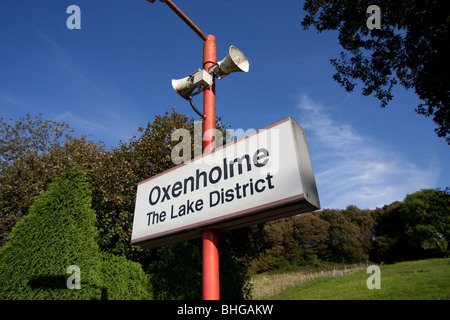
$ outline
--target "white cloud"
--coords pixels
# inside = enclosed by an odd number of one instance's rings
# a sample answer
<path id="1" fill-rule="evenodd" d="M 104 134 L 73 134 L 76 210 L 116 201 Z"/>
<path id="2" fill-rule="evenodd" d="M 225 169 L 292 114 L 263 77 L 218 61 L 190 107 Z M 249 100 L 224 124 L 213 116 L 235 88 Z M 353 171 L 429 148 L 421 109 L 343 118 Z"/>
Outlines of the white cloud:
<path id="1" fill-rule="evenodd" d="M 108 126 L 107 124 L 103 124 L 98 121 L 92 121 L 79 115 L 74 114 L 67 111 L 63 113 L 57 115 L 53 118 L 57 121 L 63 121 L 70 125 L 71 128 L 75 130 L 75 134 L 79 135 L 82 134 L 86 135 L 90 139 L 96 142 L 100 140 L 105 142 L 105 139 L 112 140 L 116 143 L 120 138 L 120 127 L 116 126 Z"/>
<path id="2" fill-rule="evenodd" d="M 423 188 L 432 188 L 436 185 L 439 174 L 439 166 L 435 163 L 428 168 L 421 168 L 372 138 L 361 135 L 348 123 L 339 123 L 331 117 L 332 110 L 312 100 L 305 94 L 300 97 L 298 107 L 300 112 L 298 122 L 306 132 L 321 203 L 323 208 L 344 208 L 351 204 L 355 205 L 361 208 L 374 208 L 399 200 L 403 200 L 406 194 L 415 192 Z"/>
<path id="3" fill-rule="evenodd" d="M 49 46 L 51 54 L 51 61 L 62 69 L 66 71 L 72 77 L 77 80 L 79 80 L 86 84 L 88 88 L 99 94 L 102 92 L 96 83 L 91 79 L 87 75 L 75 62 L 69 52 L 64 48 L 56 41 L 46 34 L 40 30 L 36 30 L 36 34 Z"/>

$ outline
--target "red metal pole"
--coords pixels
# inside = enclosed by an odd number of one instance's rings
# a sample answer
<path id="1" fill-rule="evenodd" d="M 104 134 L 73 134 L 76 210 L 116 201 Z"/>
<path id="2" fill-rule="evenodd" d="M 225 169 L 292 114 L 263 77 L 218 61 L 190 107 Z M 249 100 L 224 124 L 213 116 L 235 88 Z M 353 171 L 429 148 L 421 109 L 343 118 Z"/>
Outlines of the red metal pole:
<path id="1" fill-rule="evenodd" d="M 204 91 L 204 115 L 205 115 L 203 131 L 204 135 L 204 141 L 203 145 L 204 149 L 204 152 L 209 152 L 215 149 L 215 121 L 216 117 L 215 112 L 215 83 L 213 79 L 213 84 L 209 88 Z M 208 35 L 206 40 L 204 43 L 203 64 L 203 68 L 206 70 L 217 61 L 216 52 L 217 51 L 215 39 L 214 35 Z"/>
<path id="2" fill-rule="evenodd" d="M 218 232 L 214 230 L 206 230 L 202 232 L 203 244 L 203 300 L 220 300 L 219 270 L 219 255 L 218 251 L 219 239 Z M 205 116 L 203 124 L 204 142 L 204 152 L 209 152 L 215 149 L 215 99 L 215 85 L 213 81 L 213 85 L 204 91 L 204 108 L 203 112 Z M 216 51 L 217 53 L 215 38 L 213 35 L 208 35 L 204 43 L 203 68 L 206 70 L 217 61 Z"/>
<path id="3" fill-rule="evenodd" d="M 214 230 L 206 230 L 202 232 L 203 244 L 203 268 L 202 272 L 203 282 L 203 300 L 220 300 L 219 262 L 218 245 L 219 238 L 218 237 L 218 232 Z"/>
<path id="4" fill-rule="evenodd" d="M 219 270 L 219 255 L 218 251 L 219 239 L 218 232 L 214 230 L 206 230 L 202 231 L 203 245 L 203 300 L 220 300 Z M 215 140 L 215 85 L 213 79 L 213 85 L 204 91 L 204 108 L 203 112 L 205 116 L 203 127 L 204 153 L 214 151 L 216 145 Z M 217 51 L 215 38 L 212 34 L 207 36 L 170 0 L 163 1 L 204 41 L 203 63 L 203 67 L 206 71 L 212 65 L 217 62 Z"/>
<path id="5" fill-rule="evenodd" d="M 181 19 L 198 35 L 199 35 L 202 40 L 206 41 L 206 37 L 204 33 L 184 14 L 171 0 L 165 0 L 162 2 L 165 2 Z"/>

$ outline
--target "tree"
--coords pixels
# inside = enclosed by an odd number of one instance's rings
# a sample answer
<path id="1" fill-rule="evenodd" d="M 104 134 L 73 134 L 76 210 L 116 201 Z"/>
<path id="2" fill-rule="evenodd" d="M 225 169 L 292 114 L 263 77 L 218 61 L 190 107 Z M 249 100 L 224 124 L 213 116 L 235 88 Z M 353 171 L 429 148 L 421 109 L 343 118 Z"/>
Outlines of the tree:
<path id="1" fill-rule="evenodd" d="M 354 224 L 357 228 L 357 232 L 355 235 L 356 238 L 361 244 L 363 252 L 367 255 L 373 248 L 373 240 L 375 221 L 372 214 L 372 210 L 362 210 L 353 205 L 349 205 L 346 209 L 342 211 L 347 220 Z"/>
<path id="2" fill-rule="evenodd" d="M 264 224 L 264 234 L 267 239 L 266 241 L 269 246 L 265 253 L 260 255 L 257 264 L 258 264 L 259 272 L 267 271 L 276 268 L 284 267 L 287 262 L 291 264 L 299 261 L 301 253 L 298 246 L 294 238 L 294 229 L 293 218 L 289 217 L 270 221 Z"/>
<path id="3" fill-rule="evenodd" d="M 450 20 L 450 3 L 445 0 L 403 0 L 383 1 L 379 6 L 381 13 L 381 28 L 369 29 L 366 24 L 367 16 L 366 11 L 369 6 L 378 3 L 370 0 L 305 0 L 304 7 L 306 14 L 301 24 L 305 30 L 313 26 L 320 32 L 327 30 L 338 30 L 340 44 L 344 50 L 339 57 L 331 60 L 336 69 L 336 74 L 332 77 L 349 92 L 353 91 L 358 79 L 365 85 L 361 92 L 365 95 L 376 95 L 384 108 L 393 97 L 392 90 L 397 83 L 408 89 L 413 89 L 423 102 L 417 106 L 416 113 L 432 117 L 437 126 L 435 131 L 439 137 L 444 137 L 450 145 L 450 76 L 450 65 L 447 61 L 450 53 L 450 42 L 448 28 Z"/>
<path id="4" fill-rule="evenodd" d="M 342 212 L 342 211 L 330 209 L 324 209 L 319 213 L 319 217 L 329 223 L 329 229 L 327 238 L 325 242 L 327 246 L 326 254 L 324 257 L 325 260 L 330 260 L 338 262 L 350 261 L 352 262 L 361 260 L 364 253 L 362 244 L 357 237 L 359 229 L 357 225 L 349 220 Z"/>
<path id="5" fill-rule="evenodd" d="M 306 265 L 315 265 L 318 261 L 351 262 L 360 261 L 367 258 L 372 245 L 374 220 L 371 215 L 370 210 L 361 210 L 354 206 L 350 206 L 343 210 L 325 209 L 321 211 L 312 213 L 306 213 L 299 215 L 267 222 L 264 226 L 264 232 L 269 248 L 254 261 L 255 272 L 263 272 L 278 268 Z"/>
<path id="6" fill-rule="evenodd" d="M 382 261 L 388 263 L 397 262 L 407 260 L 444 257 L 448 256 L 449 250 L 450 224 L 450 196 L 448 193 L 432 189 L 425 189 L 418 192 L 407 195 L 403 202 L 395 202 L 380 209 L 377 209 L 374 215 L 376 220 L 374 249 L 370 256 L 372 261 Z"/>
<path id="7" fill-rule="evenodd" d="M 130 242 L 136 189 L 137 183 L 174 166 L 170 157 L 171 149 L 177 142 L 171 140 L 171 133 L 174 129 L 183 128 L 193 131 L 194 122 L 192 118 L 178 113 L 173 109 L 171 113 L 167 112 L 163 116 L 157 115 L 152 123 L 148 123 L 146 128 L 139 128 L 137 134 L 128 142 L 121 142 L 118 147 L 113 147 L 109 151 L 103 143 L 87 140 L 86 136 L 77 137 L 68 124 L 49 120 L 43 120 L 41 115 L 33 117 L 29 115 L 11 124 L 0 118 L 0 246 L 7 242 L 9 233 L 17 222 L 28 214 L 29 208 L 35 199 L 40 196 L 54 179 L 73 167 L 83 170 L 88 175 L 92 193 L 92 204 L 97 216 L 97 223 L 99 234 L 99 243 L 102 249 L 117 254 L 125 254 L 130 257 L 136 253 Z"/>
<path id="8" fill-rule="evenodd" d="M 125 299 L 144 299 L 149 298 L 147 278 L 139 264 L 101 253 L 96 240 L 95 213 L 91 208 L 91 192 L 82 172 L 71 169 L 63 179 L 56 179 L 42 196 L 35 200 L 29 210 L 29 214 L 18 223 L 12 231 L 8 242 L 0 251 L 0 299 L 102 299 L 106 298 Z M 75 267 L 78 271 L 78 288 L 71 288 L 68 284 L 70 280 L 69 275 Z"/>
<path id="9" fill-rule="evenodd" d="M 327 247 L 326 242 L 329 232 L 330 224 L 326 221 L 320 218 L 317 214 L 311 213 L 306 213 L 299 216 L 293 217 L 294 229 L 294 237 L 302 250 L 302 259 L 304 264 L 315 260 L 322 256 Z"/>
<path id="10" fill-rule="evenodd" d="M 414 259 L 437 257 L 445 257 L 449 246 L 450 226 L 450 195 L 434 189 L 425 189 L 413 194 L 407 195 L 398 213 L 406 223 L 405 228 L 405 234 L 406 241 L 409 245 L 410 257 Z"/>
<path id="11" fill-rule="evenodd" d="M 151 275 L 151 281 L 153 285 L 154 295 L 155 299 L 162 300 L 192 300 L 201 298 L 201 283 L 202 279 L 201 274 L 201 253 L 199 245 L 191 241 L 189 242 L 184 242 L 167 245 L 159 249 L 154 251 L 153 255 L 154 259 L 149 266 L 149 272 Z M 186 283 L 191 283 L 187 287 Z"/>
<path id="12" fill-rule="evenodd" d="M 9 234 L 18 221 L 27 215 L 31 205 L 46 189 L 55 178 L 61 176 L 68 170 L 74 166 L 85 171 L 90 177 L 102 167 L 101 159 L 105 154 L 105 146 L 100 142 L 96 143 L 87 140 L 85 136 L 76 137 L 68 124 L 49 120 L 43 120 L 42 115 L 34 116 L 28 115 L 11 124 L 0 118 L 0 247 L 7 242 Z"/>
<path id="13" fill-rule="evenodd" d="M 405 260 L 406 244 L 403 238 L 404 224 L 398 212 L 402 202 L 397 201 L 387 205 L 383 206 L 383 208 L 377 208 L 373 214 L 375 221 L 374 236 L 375 240 L 373 249 L 370 253 L 370 259 L 373 261 L 388 263 Z"/>

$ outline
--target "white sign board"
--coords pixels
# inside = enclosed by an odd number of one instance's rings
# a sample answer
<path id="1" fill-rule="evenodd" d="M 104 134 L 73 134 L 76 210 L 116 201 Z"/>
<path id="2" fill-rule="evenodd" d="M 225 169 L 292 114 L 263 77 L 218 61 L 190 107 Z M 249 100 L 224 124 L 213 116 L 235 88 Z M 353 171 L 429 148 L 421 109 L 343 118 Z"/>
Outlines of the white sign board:
<path id="1" fill-rule="evenodd" d="M 209 153 L 150 178 L 138 184 L 131 243 L 152 247 L 199 237 L 204 229 L 212 229 L 226 231 L 279 218 L 315 210 L 320 208 L 317 190 L 304 131 L 289 117 L 217 149 Z"/>

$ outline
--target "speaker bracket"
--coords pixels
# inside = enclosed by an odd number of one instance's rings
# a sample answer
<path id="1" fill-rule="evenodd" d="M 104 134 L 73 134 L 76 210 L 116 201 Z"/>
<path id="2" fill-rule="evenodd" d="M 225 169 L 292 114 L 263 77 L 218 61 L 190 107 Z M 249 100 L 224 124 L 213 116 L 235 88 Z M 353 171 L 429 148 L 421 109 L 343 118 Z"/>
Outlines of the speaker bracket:
<path id="1" fill-rule="evenodd" d="M 220 75 L 214 72 L 214 70 L 210 70 L 219 65 L 217 62 L 215 63 L 208 68 L 208 73 L 214 76 L 219 80 L 220 80 L 227 76 L 229 74 Z"/>

